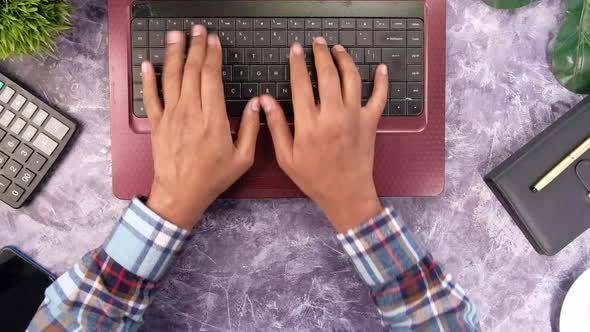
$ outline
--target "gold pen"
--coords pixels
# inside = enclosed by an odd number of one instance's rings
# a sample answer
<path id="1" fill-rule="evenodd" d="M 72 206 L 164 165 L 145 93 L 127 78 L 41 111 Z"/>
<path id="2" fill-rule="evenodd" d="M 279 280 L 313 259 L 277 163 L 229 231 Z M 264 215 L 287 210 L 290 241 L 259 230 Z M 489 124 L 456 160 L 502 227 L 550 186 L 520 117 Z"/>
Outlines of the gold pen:
<path id="1" fill-rule="evenodd" d="M 542 190 L 555 180 L 558 177 L 570 166 L 585 153 L 590 150 L 590 138 L 588 138 L 580 145 L 575 149 L 536 183 L 532 188 L 533 192 L 537 192 Z"/>

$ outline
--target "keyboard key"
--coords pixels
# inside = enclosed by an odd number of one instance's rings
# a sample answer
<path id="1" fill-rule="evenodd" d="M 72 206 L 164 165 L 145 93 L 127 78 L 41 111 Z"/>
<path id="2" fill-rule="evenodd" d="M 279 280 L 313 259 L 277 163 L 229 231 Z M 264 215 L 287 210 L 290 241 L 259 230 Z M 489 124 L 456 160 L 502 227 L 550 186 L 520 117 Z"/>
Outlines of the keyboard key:
<path id="1" fill-rule="evenodd" d="M 132 73 L 133 81 L 134 83 L 138 82 L 142 82 L 142 76 L 141 67 L 137 66 L 134 66 L 132 70 L 134 72 Z"/>
<path id="2" fill-rule="evenodd" d="M 254 28 L 253 23 L 253 19 L 249 18 L 237 18 L 236 21 L 236 29 L 239 30 L 251 30 Z"/>
<path id="3" fill-rule="evenodd" d="M 10 127 L 10 131 L 16 135 L 19 135 L 24 128 L 26 124 L 26 123 L 23 119 L 19 118 L 17 118 L 14 122 L 12 126 Z"/>
<path id="4" fill-rule="evenodd" d="M 406 41 L 407 33 L 404 31 L 375 31 L 374 36 L 375 46 L 396 47 L 406 47 Z"/>
<path id="5" fill-rule="evenodd" d="M 241 99 L 241 87 L 240 83 L 226 83 L 224 86 L 225 97 L 228 99 Z"/>
<path id="6" fill-rule="evenodd" d="M 357 31 L 356 34 L 356 38 L 357 46 L 373 46 L 373 33 L 370 31 Z"/>
<path id="7" fill-rule="evenodd" d="M 23 96 L 19 94 L 13 99 L 13 100 L 10 106 L 10 107 L 16 111 L 20 111 L 20 110 L 26 101 L 27 99 Z"/>
<path id="8" fill-rule="evenodd" d="M 260 89 L 261 95 L 268 94 L 266 95 L 270 95 L 276 98 L 277 97 L 276 88 L 276 84 L 274 83 L 264 83 L 260 84 Z"/>
<path id="9" fill-rule="evenodd" d="M 214 31 L 218 30 L 219 25 L 218 24 L 218 19 L 214 18 L 203 18 L 201 22 L 202 25 L 206 27 L 208 31 Z"/>
<path id="10" fill-rule="evenodd" d="M 322 19 L 320 18 L 308 18 L 306 19 L 305 20 L 305 29 L 314 30 L 322 29 Z"/>
<path id="11" fill-rule="evenodd" d="M 382 50 L 382 62 L 388 65 L 389 69 L 389 77 L 390 81 L 406 81 L 406 49 L 400 48 L 386 48 Z"/>
<path id="12" fill-rule="evenodd" d="M 242 85 L 242 93 L 241 93 L 243 98 L 248 99 L 255 97 L 259 95 L 258 88 L 258 84 L 254 83 L 245 83 L 243 84 Z"/>
<path id="13" fill-rule="evenodd" d="M 14 90 L 8 86 L 4 88 L 0 94 L 0 102 L 6 103 L 7 104 L 15 93 L 15 90 Z"/>
<path id="14" fill-rule="evenodd" d="M 407 20 L 405 19 L 392 19 L 391 18 L 390 23 L 391 30 L 406 30 L 407 24 Z"/>
<path id="15" fill-rule="evenodd" d="M 139 18 L 137 18 L 133 20 L 131 26 L 133 31 L 142 31 L 147 30 L 147 19 Z"/>
<path id="16" fill-rule="evenodd" d="M 305 62 L 308 64 L 312 64 L 314 63 L 314 59 L 313 50 L 312 48 L 304 48 Z"/>
<path id="17" fill-rule="evenodd" d="M 342 18 L 339 20 L 341 30 L 354 30 L 356 26 L 356 19 Z"/>
<path id="18" fill-rule="evenodd" d="M 281 81 L 285 81 L 286 79 L 286 73 L 285 75 L 286 66 L 282 65 L 270 65 L 269 67 L 268 65 L 269 77 L 269 81 L 274 81 L 272 82 Z"/>
<path id="19" fill-rule="evenodd" d="M 250 48 L 245 50 L 245 63 L 248 64 L 261 64 L 262 62 L 262 49 Z"/>
<path id="20" fill-rule="evenodd" d="M 358 64 L 362 64 L 365 62 L 364 59 L 364 49 L 360 48 L 351 48 L 350 50 L 349 48 L 349 53 L 353 59 L 354 63 L 358 65 Z"/>
<path id="21" fill-rule="evenodd" d="M 339 35 L 337 31 L 323 31 L 322 35 L 325 39 L 327 43 L 329 46 L 333 46 L 339 43 Z"/>
<path id="22" fill-rule="evenodd" d="M 338 30 L 338 26 L 339 24 L 338 19 L 330 18 L 326 18 L 328 19 L 323 19 L 322 25 L 324 30 Z"/>
<path id="23" fill-rule="evenodd" d="M 423 21 L 419 19 L 408 19 L 407 29 L 410 30 L 423 30 Z"/>
<path id="24" fill-rule="evenodd" d="M 370 65 L 370 81 L 373 82 L 375 78 L 375 76 L 378 66 L 377 64 L 374 64 Z"/>
<path id="25" fill-rule="evenodd" d="M 164 31 L 165 29 L 165 23 L 166 23 L 164 19 L 156 19 L 152 18 L 154 19 L 149 19 L 149 30 L 155 30 Z"/>
<path id="26" fill-rule="evenodd" d="M 201 20 L 200 19 L 192 18 L 186 18 L 188 19 L 184 19 L 184 30 L 186 31 L 190 31 L 196 25 L 201 24 Z"/>
<path id="27" fill-rule="evenodd" d="M 144 62 L 142 61 L 148 60 L 148 49 L 146 48 L 133 48 L 132 51 L 132 61 L 133 65 L 140 65 Z"/>
<path id="28" fill-rule="evenodd" d="M 48 116 L 48 113 L 41 109 L 40 109 L 36 115 L 33 120 L 33 123 L 41 127 Z"/>
<path id="29" fill-rule="evenodd" d="M 18 174 L 18 172 L 22 169 L 22 165 L 18 163 L 14 160 L 9 160 L 6 164 L 5 168 L 4 169 L 4 174 L 11 178 L 15 178 Z"/>
<path id="30" fill-rule="evenodd" d="M 406 101 L 404 100 L 391 100 L 389 102 L 387 115 L 394 116 L 402 116 L 406 115 Z"/>
<path id="31" fill-rule="evenodd" d="M 237 36 L 236 45 L 238 46 L 249 47 L 253 46 L 253 31 L 239 31 L 237 32 Z"/>
<path id="32" fill-rule="evenodd" d="M 232 70 L 231 66 L 227 65 L 224 65 L 223 64 L 221 74 L 222 72 L 222 79 L 224 82 L 228 82 L 232 81 Z"/>
<path id="33" fill-rule="evenodd" d="M 405 99 L 406 97 L 406 83 L 390 83 L 389 92 L 389 98 L 394 99 Z"/>
<path id="34" fill-rule="evenodd" d="M 136 31 L 132 32 L 132 47 L 148 47 L 148 33 L 145 31 Z"/>
<path id="35" fill-rule="evenodd" d="M 424 45 L 423 36 L 423 32 L 421 31 L 408 31 L 407 34 L 407 46 L 410 47 L 421 47 Z"/>
<path id="36" fill-rule="evenodd" d="M 235 19 L 231 18 L 220 18 L 219 21 L 219 29 L 222 30 L 234 30 L 235 28 Z"/>
<path id="37" fill-rule="evenodd" d="M 362 99 L 367 99 L 370 97 L 371 97 L 373 89 L 373 83 L 368 82 L 364 82 L 363 84 L 362 82 Z"/>
<path id="38" fill-rule="evenodd" d="M 408 115 L 413 116 L 417 116 L 422 114 L 423 110 L 423 104 L 421 100 L 413 100 L 407 102 L 407 109 Z"/>
<path id="39" fill-rule="evenodd" d="M 381 49 L 379 48 L 369 48 L 365 49 L 365 62 L 370 64 L 373 63 L 381 63 Z"/>
<path id="40" fill-rule="evenodd" d="M 280 99 L 290 99 L 291 97 L 291 88 L 290 83 L 286 83 L 282 82 L 284 83 L 278 83 L 277 86 L 277 98 Z"/>
<path id="41" fill-rule="evenodd" d="M 61 140 L 65 137 L 69 130 L 69 128 L 61 122 L 55 118 L 52 117 L 47 123 L 44 128 L 47 132 L 56 138 L 60 140 Z"/>
<path id="42" fill-rule="evenodd" d="M 322 35 L 322 31 L 318 30 L 315 30 L 311 31 L 305 31 L 305 46 L 313 46 L 313 40 L 317 37 L 323 36 Z"/>
<path id="43" fill-rule="evenodd" d="M 270 42 L 270 31 L 255 31 L 254 38 L 254 45 L 262 47 L 266 46 L 267 47 L 271 45 Z"/>
<path id="44" fill-rule="evenodd" d="M 228 49 L 228 63 L 231 64 L 244 64 L 244 49 Z"/>
<path id="45" fill-rule="evenodd" d="M 410 81 L 422 81 L 423 79 L 423 66 L 415 65 L 408 65 L 407 68 L 407 80 Z"/>
<path id="46" fill-rule="evenodd" d="M 267 49 L 263 49 L 263 63 L 268 64 L 275 64 L 280 63 L 280 53 L 279 49 L 275 48 L 269 48 Z"/>
<path id="47" fill-rule="evenodd" d="M 303 31 L 289 31 L 288 34 L 288 45 L 290 46 L 296 42 L 300 43 L 302 46 L 305 42 L 305 32 Z"/>
<path id="48" fill-rule="evenodd" d="M 389 19 L 374 19 L 373 22 L 373 26 L 375 30 L 389 30 L 390 28 L 390 23 Z"/>
<path id="49" fill-rule="evenodd" d="M 407 50 L 407 64 L 423 64 L 423 49 L 415 49 L 411 48 Z"/>
<path id="50" fill-rule="evenodd" d="M 288 46 L 288 36 L 287 31 L 272 31 L 271 36 L 271 44 L 273 47 Z"/>
<path id="51" fill-rule="evenodd" d="M 0 152 L 0 169 L 2 168 L 7 161 L 8 160 L 8 156 Z"/>
<path id="52" fill-rule="evenodd" d="M 268 19 L 254 19 L 254 29 L 257 30 L 270 30 L 270 20 Z"/>
<path id="53" fill-rule="evenodd" d="M 6 110 L 0 118 L 0 125 L 5 126 L 3 127 L 8 127 L 12 121 L 15 117 L 15 114 L 10 111 Z"/>
<path id="54" fill-rule="evenodd" d="M 33 171 L 37 171 L 37 172 L 41 170 L 47 161 L 47 159 L 41 155 L 39 153 L 35 152 L 29 161 L 28 165 Z"/>
<path id="55" fill-rule="evenodd" d="M 236 41 L 236 35 L 235 31 L 220 31 L 219 34 L 221 45 L 226 47 L 229 46 L 234 46 Z"/>
<path id="56" fill-rule="evenodd" d="M 273 18 L 275 19 L 271 19 L 271 28 L 274 30 L 286 30 L 288 26 L 288 21 L 287 19 L 279 18 Z"/>
<path id="57" fill-rule="evenodd" d="M 340 31 L 339 33 L 339 37 L 340 43 L 344 46 L 355 46 L 356 42 L 356 35 L 355 31 Z"/>
<path id="58" fill-rule="evenodd" d="M 264 82 L 268 81 L 268 70 L 267 66 L 261 65 L 254 65 L 249 67 L 250 68 L 249 75 L 249 80 L 251 81 L 260 82 Z"/>
<path id="59" fill-rule="evenodd" d="M 291 30 L 304 30 L 305 19 L 289 19 L 288 24 L 288 29 Z"/>
<path id="60" fill-rule="evenodd" d="M 43 133 L 39 133 L 39 134 L 36 138 L 32 144 L 35 147 L 48 156 L 51 156 L 57 147 L 58 145 L 55 141 L 50 138 Z"/>
<path id="61" fill-rule="evenodd" d="M 10 154 L 12 154 L 16 149 L 20 142 L 19 140 L 14 137 L 9 135 L 4 138 L 0 143 L 0 149 L 1 149 Z"/>
<path id="62" fill-rule="evenodd" d="M 359 73 L 362 81 L 370 81 L 370 66 L 368 65 L 359 65 L 358 68 Z"/>
<path id="63" fill-rule="evenodd" d="M 37 129 L 34 127 L 30 125 L 28 126 L 27 126 L 24 132 L 21 136 L 25 141 L 30 142 L 34 136 L 37 132 Z"/>
<path id="64" fill-rule="evenodd" d="M 10 186 L 11 182 L 10 180 L 5 177 L 0 175 L 0 193 L 5 193 L 8 187 Z"/>
<path id="65" fill-rule="evenodd" d="M 29 102 L 25 107 L 22 112 L 21 115 L 27 119 L 30 119 L 34 114 L 38 107 L 38 106 L 31 102 Z"/>
<path id="66" fill-rule="evenodd" d="M 408 98 L 417 99 L 423 99 L 424 96 L 423 85 L 422 83 L 408 83 L 407 88 L 407 96 Z"/>
<path id="67" fill-rule="evenodd" d="M 371 19 L 357 19 L 356 22 L 357 29 L 362 30 L 372 30 L 373 28 L 373 20 Z"/>
<path id="68" fill-rule="evenodd" d="M 234 81 L 248 81 L 249 67 L 250 66 L 240 65 L 235 65 L 237 66 L 233 66 L 232 75 L 233 82 Z"/>
<path id="69" fill-rule="evenodd" d="M 24 187 L 29 187 L 31 183 L 32 183 L 36 176 L 34 173 L 26 169 L 22 169 L 16 178 L 16 183 Z"/>
<path id="70" fill-rule="evenodd" d="M 150 50 L 150 61 L 153 65 L 158 66 L 163 65 L 165 61 L 165 52 L 166 52 L 164 48 L 155 48 Z"/>
<path id="71" fill-rule="evenodd" d="M 164 47 L 165 41 L 165 32 L 163 31 L 150 31 L 149 34 L 149 43 L 150 47 Z"/>
<path id="72" fill-rule="evenodd" d="M 139 100 L 135 100 L 133 103 L 133 112 L 136 117 L 147 117 L 147 114 L 144 106 L 143 101 Z"/>
<path id="73" fill-rule="evenodd" d="M 15 202 L 18 202 L 24 193 L 24 189 L 13 183 L 14 184 L 11 184 L 7 191 L 7 194 L 9 198 Z"/>
<path id="74" fill-rule="evenodd" d="M 289 61 L 290 49 L 284 48 L 282 49 L 280 49 L 280 62 L 284 64 L 289 64 Z"/>
<path id="75" fill-rule="evenodd" d="M 171 30 L 178 30 L 182 31 L 183 29 L 183 20 L 181 19 L 175 18 L 171 18 L 166 20 L 166 30 L 170 31 Z"/>
<path id="76" fill-rule="evenodd" d="M 15 155 L 15 159 L 23 164 L 26 163 L 33 153 L 33 149 L 23 144 L 21 144 L 17 149 Z"/>

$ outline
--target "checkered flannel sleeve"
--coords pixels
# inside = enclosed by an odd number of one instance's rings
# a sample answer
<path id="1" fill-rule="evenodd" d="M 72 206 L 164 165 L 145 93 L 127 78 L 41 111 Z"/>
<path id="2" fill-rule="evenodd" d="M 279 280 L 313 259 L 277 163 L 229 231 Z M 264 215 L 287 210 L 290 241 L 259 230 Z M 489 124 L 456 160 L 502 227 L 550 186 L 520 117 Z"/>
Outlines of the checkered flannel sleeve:
<path id="1" fill-rule="evenodd" d="M 86 254 L 83 259 L 56 280 L 45 292 L 46 296 L 27 331 L 42 331 L 50 326 L 59 331 L 71 331 L 75 330 L 92 331 L 136 331 L 141 326 L 143 314 L 151 302 L 158 287 L 158 282 L 166 272 L 189 235 L 188 231 L 182 229 L 162 219 L 149 209 L 138 199 L 134 199 L 128 209 L 103 246 Z"/>
<path id="2" fill-rule="evenodd" d="M 385 209 L 382 213 L 365 223 L 338 236 L 347 253 L 352 257 L 353 262 L 361 277 L 371 288 L 370 295 L 376 303 L 385 325 L 392 331 L 476 331 L 479 325 L 475 307 L 465 295 L 462 289 L 456 284 L 449 274 L 444 273 L 442 269 L 424 249 L 414 241 L 405 227 L 399 222 L 391 209 Z"/>

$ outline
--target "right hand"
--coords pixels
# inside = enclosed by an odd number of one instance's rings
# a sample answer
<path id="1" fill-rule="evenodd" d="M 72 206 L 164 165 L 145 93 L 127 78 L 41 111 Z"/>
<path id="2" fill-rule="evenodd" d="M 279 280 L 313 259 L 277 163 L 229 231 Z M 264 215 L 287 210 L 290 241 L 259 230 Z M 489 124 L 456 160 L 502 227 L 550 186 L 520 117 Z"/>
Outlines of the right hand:
<path id="1" fill-rule="evenodd" d="M 318 75 L 321 104 L 316 105 L 302 47 L 298 44 L 293 45 L 290 52 L 290 61 L 292 96 L 295 116 L 295 136 L 292 135 L 280 105 L 273 97 L 267 95 L 260 97 L 260 103 L 266 114 L 267 121 L 272 137 L 278 164 L 287 175 L 298 185 L 301 190 L 317 203 L 337 230 L 343 232 L 366 221 L 380 212 L 383 208 L 377 196 L 373 178 L 374 149 L 377 127 L 387 101 L 388 89 L 387 66 L 381 64 L 376 71 L 373 95 L 365 107 L 361 107 L 361 78 L 352 58 L 342 46 L 335 46 L 330 53 L 324 38 L 315 38 L 313 47 L 316 70 Z"/>

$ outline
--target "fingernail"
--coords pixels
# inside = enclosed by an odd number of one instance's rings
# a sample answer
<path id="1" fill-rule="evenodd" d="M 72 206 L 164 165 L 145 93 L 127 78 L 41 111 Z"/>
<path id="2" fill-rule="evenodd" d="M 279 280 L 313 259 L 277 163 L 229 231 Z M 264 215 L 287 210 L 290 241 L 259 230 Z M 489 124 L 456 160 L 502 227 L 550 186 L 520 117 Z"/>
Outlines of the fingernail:
<path id="1" fill-rule="evenodd" d="M 315 39 L 314 37 L 314 42 L 318 44 L 326 45 L 327 44 L 326 40 L 322 37 L 316 37 Z"/>
<path id="2" fill-rule="evenodd" d="M 192 36 L 197 37 L 205 33 L 206 32 L 206 28 L 202 25 L 194 25 L 192 29 Z"/>
<path id="3" fill-rule="evenodd" d="M 385 65 L 381 65 L 380 72 L 383 75 L 387 75 L 388 73 L 388 67 Z"/>
<path id="4" fill-rule="evenodd" d="M 148 61 L 143 61 L 142 64 L 141 69 L 142 67 L 142 71 L 144 74 L 148 72 L 150 66 Z"/>
<path id="5" fill-rule="evenodd" d="M 332 48 L 338 52 L 344 52 L 345 50 L 345 48 L 341 45 L 336 45 Z"/>
<path id="6" fill-rule="evenodd" d="M 267 100 L 268 99 L 264 99 L 260 101 L 260 103 L 265 112 L 267 113 L 271 111 L 272 111 L 272 103 Z"/>
<path id="7" fill-rule="evenodd" d="M 214 47 L 218 45 L 219 43 L 219 39 L 217 35 L 209 35 L 207 39 L 208 46 L 210 47 Z"/>
<path id="8" fill-rule="evenodd" d="M 294 55 L 301 55 L 305 52 L 304 51 L 302 47 L 299 43 L 294 43 L 292 47 L 292 51 Z"/>
<path id="9" fill-rule="evenodd" d="M 166 40 L 167 43 L 170 44 L 180 43 L 185 37 L 184 38 L 184 33 L 180 31 L 171 31 L 167 33 Z"/>
<path id="10" fill-rule="evenodd" d="M 252 100 L 250 107 L 252 111 L 256 112 L 260 112 L 260 102 L 258 98 Z"/>

